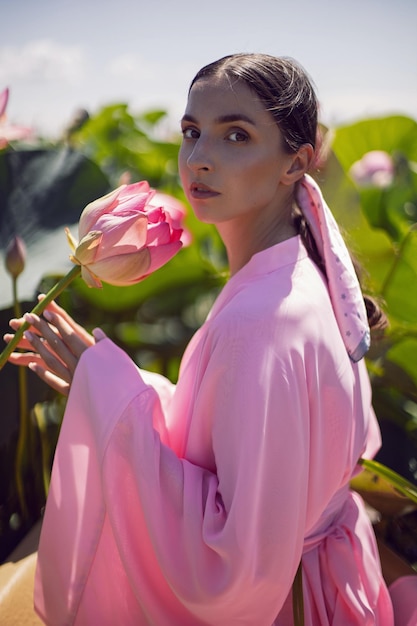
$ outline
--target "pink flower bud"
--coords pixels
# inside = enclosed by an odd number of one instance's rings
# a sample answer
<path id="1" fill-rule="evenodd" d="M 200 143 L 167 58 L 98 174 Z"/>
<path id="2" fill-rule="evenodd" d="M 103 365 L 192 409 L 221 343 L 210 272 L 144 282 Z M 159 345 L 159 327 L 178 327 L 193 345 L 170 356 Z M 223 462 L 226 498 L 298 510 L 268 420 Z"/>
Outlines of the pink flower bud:
<path id="1" fill-rule="evenodd" d="M 6 249 L 5 263 L 7 271 L 13 278 L 17 278 L 23 271 L 25 266 L 26 253 L 26 249 L 25 245 L 23 241 L 19 236 L 15 236 L 8 245 Z"/>
<path id="2" fill-rule="evenodd" d="M 3 116 L 4 116 L 7 106 L 9 95 L 9 90 L 10 89 L 6 88 L 1 92 L 0 93 L 0 121 Z"/>
<path id="3" fill-rule="evenodd" d="M 376 150 L 367 153 L 358 161 L 353 164 L 350 170 L 350 174 L 358 186 L 363 187 L 372 187 L 385 188 L 392 184 L 394 177 L 394 164 L 392 158 L 387 152 Z"/>
<path id="4" fill-rule="evenodd" d="M 32 129 L 22 126 L 6 124 L 6 112 L 9 96 L 9 89 L 7 88 L 0 92 L 0 150 L 6 147 L 10 141 L 24 139 L 30 137 L 33 133 Z"/>
<path id="5" fill-rule="evenodd" d="M 105 196 L 98 199 L 86 206 L 81 215 L 79 223 L 79 243 L 75 241 L 68 229 L 66 229 L 68 241 L 73 252 L 70 258 L 76 264 L 81 265 L 81 276 L 90 287 L 101 287 L 101 281 L 114 285 L 125 286 L 137 283 L 171 259 L 183 245 L 181 239 L 182 231 L 179 218 L 174 222 L 161 204 L 152 202 L 156 192 L 150 188 L 147 182 L 143 181 L 135 184 L 123 185 Z"/>

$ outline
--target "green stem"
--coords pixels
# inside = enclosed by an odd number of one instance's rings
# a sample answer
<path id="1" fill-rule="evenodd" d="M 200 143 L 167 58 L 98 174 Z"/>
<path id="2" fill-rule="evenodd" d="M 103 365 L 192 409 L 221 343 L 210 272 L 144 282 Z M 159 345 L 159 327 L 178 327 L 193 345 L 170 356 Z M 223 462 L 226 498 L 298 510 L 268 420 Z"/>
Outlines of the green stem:
<path id="1" fill-rule="evenodd" d="M 27 397 L 27 379 L 25 367 L 18 367 L 18 374 L 19 406 L 19 430 L 16 450 L 15 473 L 16 486 L 21 513 L 24 521 L 26 521 L 28 516 L 28 512 L 25 494 L 25 479 L 24 481 L 28 458 L 25 453 L 27 448 L 29 430 L 27 406 L 28 406 Z M 17 318 L 21 317 L 21 309 L 17 292 L 17 278 L 13 277 L 12 286 L 13 284 L 13 299 L 14 313 Z"/>
<path id="2" fill-rule="evenodd" d="M 37 403 L 34 407 L 34 415 L 40 436 L 41 450 L 42 472 L 43 481 L 44 497 L 46 499 L 48 494 L 50 481 L 50 468 L 48 462 L 48 438 L 46 430 L 47 430 L 45 415 L 45 409 L 43 403 Z"/>
<path id="3" fill-rule="evenodd" d="M 362 458 L 358 461 L 360 465 L 388 481 L 394 488 L 404 496 L 408 497 L 412 502 L 417 503 L 417 487 L 411 483 L 406 479 L 388 467 L 374 460 L 367 460 Z"/>
<path id="4" fill-rule="evenodd" d="M 416 224 L 413 224 L 403 239 L 398 250 L 396 251 L 394 260 L 386 276 L 380 291 L 381 296 L 384 297 L 386 296 L 386 292 L 394 276 L 398 266 L 402 258 L 406 244 L 411 236 L 412 232 L 416 230 Z"/>
<path id="5" fill-rule="evenodd" d="M 74 279 L 80 275 L 81 271 L 81 266 L 75 264 L 74 267 L 60 280 L 53 286 L 43 299 L 38 302 L 32 310 L 31 313 L 38 315 L 42 314 L 42 313 L 50 302 L 56 298 Z M 31 325 L 26 322 L 24 322 L 20 328 L 16 332 L 13 338 L 0 355 L 0 371 L 6 363 L 10 355 L 15 349 L 22 338 L 24 333 Z"/>

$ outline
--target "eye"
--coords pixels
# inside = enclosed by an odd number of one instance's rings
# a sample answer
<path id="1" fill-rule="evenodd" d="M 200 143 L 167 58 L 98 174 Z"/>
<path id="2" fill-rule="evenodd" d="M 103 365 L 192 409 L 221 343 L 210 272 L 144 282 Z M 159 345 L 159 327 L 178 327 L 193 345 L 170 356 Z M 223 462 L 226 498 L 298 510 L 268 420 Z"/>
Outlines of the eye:
<path id="1" fill-rule="evenodd" d="M 236 130 L 228 134 L 227 138 L 232 142 L 244 142 L 248 141 L 249 137 L 246 132 L 245 132 L 241 130 Z"/>
<path id="2" fill-rule="evenodd" d="M 199 131 L 193 127 L 186 127 L 182 129 L 183 138 L 186 139 L 190 139 L 195 140 L 196 138 L 197 140 L 200 135 Z"/>

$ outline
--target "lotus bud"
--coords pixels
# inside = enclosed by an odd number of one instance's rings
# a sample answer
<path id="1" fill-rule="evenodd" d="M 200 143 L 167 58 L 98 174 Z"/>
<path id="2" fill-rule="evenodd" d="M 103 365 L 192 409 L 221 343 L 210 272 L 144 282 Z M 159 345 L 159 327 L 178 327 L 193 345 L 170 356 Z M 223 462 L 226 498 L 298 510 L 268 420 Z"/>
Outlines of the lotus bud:
<path id="1" fill-rule="evenodd" d="M 9 97 L 9 90 L 10 89 L 6 88 L 1 92 L 0 93 L 0 120 L 2 119 L 5 114 Z"/>
<path id="2" fill-rule="evenodd" d="M 5 262 L 6 268 L 9 274 L 15 279 L 23 272 L 25 266 L 26 254 L 26 249 L 25 245 L 23 241 L 19 236 L 15 236 L 9 244 L 6 249 L 6 253 Z"/>
<path id="3" fill-rule="evenodd" d="M 102 287 L 101 281 L 117 286 L 127 286 L 137 283 L 162 266 L 176 254 L 183 244 L 181 237 L 183 233 L 180 216 L 174 220 L 170 218 L 169 205 L 165 212 L 163 202 L 154 204 L 155 190 L 151 189 L 146 181 L 122 186 L 87 205 L 81 214 L 78 227 L 79 235 L 78 243 L 67 227 L 66 232 L 71 251 L 70 260 L 75 264 L 81 266 L 81 276 L 89 287 Z M 176 201 L 169 196 L 163 196 L 170 205 Z"/>
<path id="4" fill-rule="evenodd" d="M 25 139 L 31 136 L 33 132 L 32 129 L 26 127 L 15 125 L 10 125 L 6 123 L 6 112 L 9 96 L 9 89 L 7 88 L 0 92 L 0 150 L 6 148 L 10 141 L 13 141 Z"/>

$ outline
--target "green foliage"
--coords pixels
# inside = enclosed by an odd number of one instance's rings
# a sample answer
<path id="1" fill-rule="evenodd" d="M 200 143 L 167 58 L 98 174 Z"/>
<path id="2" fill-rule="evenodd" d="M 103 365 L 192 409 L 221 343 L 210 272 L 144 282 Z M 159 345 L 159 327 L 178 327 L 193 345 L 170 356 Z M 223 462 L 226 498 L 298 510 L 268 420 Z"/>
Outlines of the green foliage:
<path id="1" fill-rule="evenodd" d="M 174 191 L 178 187 L 177 162 L 178 136 L 168 141 L 157 138 L 161 133 L 160 128 L 166 117 L 166 113 L 162 111 L 153 111 L 134 116 L 125 104 L 116 104 L 103 108 L 97 115 L 90 119 L 78 130 L 71 134 L 70 141 L 73 146 L 81 150 L 98 164 L 109 176 L 113 186 L 117 185 L 120 177 L 127 172 L 131 177 L 132 181 L 147 180 L 151 186 Z"/>
<path id="2" fill-rule="evenodd" d="M 391 323 L 382 340 L 375 337 L 368 359 L 368 364 L 373 387 L 374 404 L 380 421 L 388 420 L 395 423 L 417 442 L 417 228 L 417 122 L 404 117 L 395 116 L 386 118 L 366 120 L 334 130 L 331 145 L 333 153 L 342 172 L 343 179 L 351 179 L 349 193 L 337 194 L 337 200 L 345 209 L 337 213 L 339 220 L 347 229 L 349 243 L 366 272 L 366 288 L 381 302 Z M 393 183 L 385 187 L 367 186 L 355 186 L 350 174 L 352 165 L 367 153 L 374 150 L 381 150 L 391 155 L 394 166 Z M 324 193 L 330 181 L 325 170 Z M 409 477 L 415 480 L 414 469 Z"/>
<path id="3" fill-rule="evenodd" d="M 90 201 L 109 191 L 109 181 L 96 163 L 79 152 L 67 146 L 60 146 L 27 150 L 20 149 L 0 151 L 0 248 L 3 253 L 11 240 L 17 235 L 22 238 L 26 246 L 28 262 L 19 280 L 19 299 L 30 299 L 34 297 L 39 282 L 45 271 L 63 271 L 69 264 L 68 257 L 69 253 L 64 232 L 64 227 L 77 224 L 82 208 Z M 4 308 L 11 303 L 11 289 L 5 267 L 0 267 L 0 307 Z"/>
<path id="4" fill-rule="evenodd" d="M 415 228 L 417 207 L 417 123 L 401 116 L 362 121 L 328 131 L 327 138 L 328 155 L 315 175 L 344 232 L 348 245 L 364 269 L 363 282 L 366 290 L 382 302 L 390 321 L 390 328 L 381 339 L 376 336 L 367 361 L 373 388 L 375 408 L 380 422 L 396 423 L 415 447 L 417 427 L 417 237 Z M 86 203 L 124 182 L 148 181 L 152 187 L 170 194 L 185 202 L 177 171 L 178 136 L 169 131 L 165 111 L 151 111 L 136 115 L 124 103 L 104 107 L 93 117 L 84 119 L 68 131 L 64 144 L 28 151 L 8 149 L 0 153 L 0 244 L 3 251 L 12 235 L 20 235 L 27 245 L 28 257 L 25 273 L 32 286 L 32 293 L 23 293 L 26 300 L 34 299 L 36 291 L 46 291 L 63 273 L 55 254 L 67 248 L 62 226 L 75 223 Z M 216 232 L 210 227 L 197 221 L 189 210 L 185 223 L 192 236 L 192 244 L 182 249 L 172 261 L 141 283 L 125 289 L 104 285 L 103 289 L 90 289 L 78 278 L 60 297 L 60 303 L 88 330 L 100 325 L 139 365 L 163 373 L 175 382 L 182 353 L 191 336 L 202 323 L 227 274 L 224 248 Z M 48 475 L 63 406 L 30 375 L 29 386 L 32 425 L 36 432 L 38 458 L 34 460 L 42 485 L 48 485 Z M 371 150 L 383 150 L 393 157 L 396 178 L 387 188 L 358 187 L 350 175 L 351 166 Z M 7 450 L 0 471 L 11 483 L 13 474 L 9 468 L 19 420 L 19 401 L 12 366 L 6 366 L 0 376 L 0 391 L 7 399 L 6 418 L 8 437 L 0 438 L 0 444 Z M 0 521 L 4 528 L 19 510 L 12 486 L 1 493 L 0 510 L 8 512 Z M 4 302 L 2 311 L 3 333 L 12 312 Z M 44 491 L 33 506 L 36 516 L 43 505 Z M 39 253 L 41 242 L 49 243 L 47 255 Z M 403 473 L 415 481 L 406 467 Z M 41 275 L 36 259 L 43 263 Z M 383 447 L 390 449 L 388 440 Z"/>

